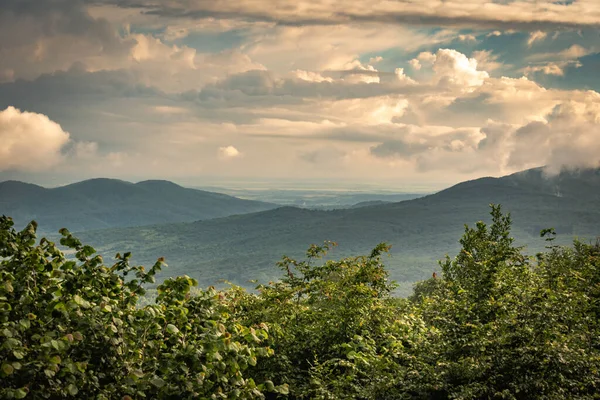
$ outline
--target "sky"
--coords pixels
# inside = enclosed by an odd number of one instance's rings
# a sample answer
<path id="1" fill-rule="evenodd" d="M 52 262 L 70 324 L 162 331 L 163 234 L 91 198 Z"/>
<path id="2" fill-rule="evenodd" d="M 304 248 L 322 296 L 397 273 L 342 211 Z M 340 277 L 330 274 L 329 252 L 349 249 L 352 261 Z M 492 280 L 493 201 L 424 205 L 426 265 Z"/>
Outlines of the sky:
<path id="1" fill-rule="evenodd" d="M 297 182 L 331 185 L 440 188 L 467 179 L 505 174 L 545 165 L 549 174 L 564 168 L 600 167 L 600 0 L 236 0 L 0 0 L 0 180 L 15 179 L 51 186 L 99 176 L 129 180 L 168 179 L 189 185 Z"/>

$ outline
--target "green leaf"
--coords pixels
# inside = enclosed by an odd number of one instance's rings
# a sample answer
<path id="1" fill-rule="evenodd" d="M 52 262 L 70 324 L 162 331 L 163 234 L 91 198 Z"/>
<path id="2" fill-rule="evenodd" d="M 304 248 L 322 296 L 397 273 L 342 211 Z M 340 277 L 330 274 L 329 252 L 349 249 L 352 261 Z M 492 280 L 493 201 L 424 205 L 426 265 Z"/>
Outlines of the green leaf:
<path id="1" fill-rule="evenodd" d="M 289 393 L 289 387 L 287 383 L 282 385 L 277 386 L 276 391 L 281 394 L 284 395 L 288 395 Z"/>
<path id="2" fill-rule="evenodd" d="M 0 368 L 3 373 L 7 376 L 12 374 L 14 371 L 14 370 L 13 366 L 7 363 L 3 363 L 5 364 L 2 364 L 1 368 Z"/>
<path id="3" fill-rule="evenodd" d="M 17 339 L 10 337 L 4 341 L 3 347 L 7 349 L 11 349 L 15 347 L 20 346 L 21 343 Z"/>
<path id="4" fill-rule="evenodd" d="M 83 308 L 90 308 L 91 306 L 91 305 L 88 301 L 83 299 L 83 298 L 78 295 L 74 295 L 73 298 L 73 300 L 75 303 Z"/>
<path id="5" fill-rule="evenodd" d="M 176 326 L 172 324 L 168 324 L 166 327 L 167 332 L 171 334 L 175 334 L 179 332 L 179 330 Z"/>
<path id="6" fill-rule="evenodd" d="M 49 359 L 49 362 L 53 364 L 59 364 L 61 363 L 61 359 L 60 356 L 56 355 Z"/>
<path id="7" fill-rule="evenodd" d="M 73 384 L 69 384 L 67 387 L 67 390 L 70 395 L 73 396 L 77 395 L 78 391 L 79 391 L 77 387 Z"/>
<path id="8" fill-rule="evenodd" d="M 131 373 L 132 375 L 138 378 L 140 378 L 144 377 L 144 374 L 142 370 L 138 369 L 135 369 L 131 371 Z"/>
<path id="9" fill-rule="evenodd" d="M 165 382 L 162 378 L 156 377 L 155 377 L 150 380 L 150 383 L 158 388 L 162 388 L 165 384 Z"/>
<path id="10" fill-rule="evenodd" d="M 50 341 L 51 347 L 59 351 L 63 349 L 64 347 L 64 343 L 60 341 L 54 339 Z"/>
<path id="11" fill-rule="evenodd" d="M 24 328 L 25 329 L 29 329 L 31 324 L 29 319 L 21 319 L 19 322 L 20 326 Z"/>

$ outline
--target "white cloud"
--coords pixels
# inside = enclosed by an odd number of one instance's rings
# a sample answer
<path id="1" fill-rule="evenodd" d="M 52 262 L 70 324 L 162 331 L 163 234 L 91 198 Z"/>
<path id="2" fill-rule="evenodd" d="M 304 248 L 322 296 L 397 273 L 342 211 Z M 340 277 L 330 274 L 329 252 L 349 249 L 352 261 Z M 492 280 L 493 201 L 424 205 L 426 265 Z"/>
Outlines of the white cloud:
<path id="1" fill-rule="evenodd" d="M 539 31 L 540 30 L 532 32 L 531 32 L 527 41 L 528 46 L 531 48 L 535 41 L 540 41 L 544 40 L 547 36 L 547 32 Z"/>
<path id="2" fill-rule="evenodd" d="M 443 85 L 448 85 L 457 86 L 468 91 L 470 88 L 482 85 L 485 79 L 489 77 L 488 72 L 477 70 L 477 60 L 473 58 L 468 58 L 463 54 L 455 50 L 449 49 L 439 49 L 435 55 L 435 60 L 433 63 L 433 69 L 439 81 Z"/>
<path id="3" fill-rule="evenodd" d="M 333 79 L 330 77 L 325 77 L 321 74 L 317 72 L 298 70 L 296 70 L 292 72 L 292 74 L 299 79 L 310 82 L 333 82 Z"/>
<path id="4" fill-rule="evenodd" d="M 423 67 L 418 59 L 410 59 L 408 63 L 413 69 L 418 71 L 419 70 Z"/>
<path id="5" fill-rule="evenodd" d="M 561 168 L 581 168 L 600 167 L 600 103 L 600 93 L 589 93 L 588 102 L 566 101 L 556 106 L 552 113 L 547 116 L 547 121 L 535 122 L 520 127 L 514 134 L 514 148 L 509 160 L 509 165 L 519 168 L 529 167 L 534 163 L 541 165 L 546 165 L 549 172 L 554 173 L 559 172 Z"/>
<path id="6" fill-rule="evenodd" d="M 52 121 L 46 115 L 29 112 L 23 112 L 13 107 L 9 107 L 0 112 L 0 171 L 12 170 L 41 171 L 54 166 L 61 162 L 63 156 L 60 151 L 69 141 L 69 134 L 62 129 L 60 125 Z"/>
<path id="7" fill-rule="evenodd" d="M 544 64 L 538 65 L 532 65 L 528 66 L 523 69 L 523 73 L 527 76 L 533 73 L 540 72 L 547 75 L 564 76 L 564 69 L 568 67 L 580 68 L 583 65 L 578 61 L 569 60 L 571 61 L 549 62 Z"/>
<path id="8" fill-rule="evenodd" d="M 376 26 L 359 24 L 347 25 L 340 24 L 332 26 L 279 26 L 250 34 L 247 44 L 243 46 L 244 52 L 256 62 L 260 63 L 270 70 L 277 73 L 283 73 L 296 69 L 317 71 L 332 70 L 336 71 L 346 69 L 348 64 L 355 62 L 362 54 L 387 50 L 393 48 L 401 48 L 407 51 L 417 50 L 425 46 L 448 42 L 456 37 L 454 32 L 446 31 L 431 35 L 400 26 Z"/>
<path id="9" fill-rule="evenodd" d="M 223 159 L 230 159 L 235 158 L 241 156 L 241 154 L 239 150 L 233 146 L 229 145 L 230 146 L 220 147 L 218 151 L 219 156 Z"/>
<path id="10" fill-rule="evenodd" d="M 427 64 L 432 64 L 434 63 L 436 59 L 436 55 L 430 52 L 420 52 L 416 59 L 421 62 Z"/>
<path id="11" fill-rule="evenodd" d="M 531 61 L 564 60 L 572 60 L 580 58 L 592 53 L 596 50 L 592 49 L 587 49 L 579 45 L 575 44 L 568 48 L 561 51 L 556 52 L 538 53 L 532 55 L 526 58 Z"/>
<path id="12" fill-rule="evenodd" d="M 458 40 L 464 42 L 477 42 L 477 39 L 475 35 L 471 34 L 459 34 L 458 36 Z"/>
<path id="13" fill-rule="evenodd" d="M 477 65 L 479 69 L 489 72 L 497 70 L 506 66 L 503 63 L 499 61 L 499 56 L 487 50 L 482 50 L 478 51 L 474 51 L 471 56 L 477 61 Z"/>
<path id="14" fill-rule="evenodd" d="M 559 52 L 531 55 L 529 69 L 507 65 L 491 50 L 479 50 L 467 55 L 447 47 L 449 43 L 472 42 L 492 28 L 490 43 L 500 36 L 514 33 L 513 27 L 530 31 L 531 45 L 542 39 L 548 26 L 587 25 L 597 16 L 593 1 L 568 6 L 546 3 L 547 13 L 539 13 L 544 2 L 514 1 L 509 4 L 479 0 L 465 2 L 432 0 L 395 2 L 377 1 L 371 7 L 354 0 L 344 3 L 344 17 L 334 2 L 283 2 L 290 7 L 275 7 L 261 0 L 235 3 L 169 0 L 172 11 L 185 4 L 191 18 L 180 18 L 154 2 L 157 13 L 140 13 L 140 9 L 94 5 L 89 16 L 77 9 L 84 23 L 80 35 L 68 30 L 49 35 L 29 35 L 43 23 L 20 17 L 8 29 L 23 23 L 22 37 L 9 47 L 7 36 L 0 37 L 0 46 L 8 57 L 0 57 L 0 80 L 32 79 L 40 74 L 68 68 L 80 61 L 79 79 L 69 72 L 46 75 L 29 86 L 22 81 L 5 86 L 7 93 L 15 87 L 26 87 L 19 99 L 26 104 L 38 101 L 31 87 L 45 88 L 47 106 L 62 110 L 59 115 L 39 107 L 47 115 L 58 115 L 78 141 L 64 154 L 77 162 L 72 170 L 162 176 L 181 174 L 237 174 L 302 177 L 305 172 L 296 162 L 312 166 L 317 176 L 320 164 L 326 162 L 331 176 L 372 177 L 419 177 L 442 169 L 444 181 L 461 174 L 496 174 L 532 164 L 570 162 L 577 157 L 559 157 L 557 147 L 564 132 L 585 128 L 597 135 L 591 122 L 567 109 L 566 104 L 589 109 L 596 99 L 579 91 L 561 91 L 544 88 L 532 80 L 536 72 L 559 75 L 573 59 L 589 53 L 593 47 L 576 45 Z M 531 157 L 521 156 L 515 138 L 523 134 L 529 147 L 542 138 L 537 131 L 556 137 Z M 214 34 L 214 43 L 197 46 L 231 46 L 231 50 L 197 50 L 191 46 L 197 38 L 181 41 L 193 31 Z M 402 24 L 420 15 L 424 24 L 446 27 L 431 34 Z M 505 70 L 525 72 L 530 78 L 515 79 L 499 76 Z M 594 158 L 579 144 L 569 152 L 587 160 Z M 393 65 L 393 60 L 427 49 L 412 60 Z M 457 27 L 472 26 L 474 34 L 460 34 Z M 588 136 L 572 137 L 575 143 L 586 143 Z M 576 21 L 573 10 L 587 11 Z M 560 126 L 555 117 L 564 114 L 564 122 Z M 127 77 L 115 80 L 117 72 Z M 239 158 L 236 162 L 214 162 Z M 131 22 L 131 30 L 122 28 Z"/>
<path id="15" fill-rule="evenodd" d="M 89 161 L 93 158 L 97 157 L 98 148 L 98 144 L 95 142 L 78 142 L 74 144 L 71 150 L 71 155 L 76 158 Z"/>
<path id="16" fill-rule="evenodd" d="M 371 149 L 372 155 L 382 158 L 399 158 L 410 161 L 419 171 L 443 170 L 451 165 L 453 170 L 481 174 L 482 170 L 504 173 L 546 165 L 549 172 L 554 173 L 563 168 L 600 167 L 600 93 L 591 92 L 547 90 L 530 82 L 525 78 L 514 80 L 503 78 L 498 80 L 489 79 L 487 84 L 468 96 L 476 96 L 486 92 L 486 102 L 492 107 L 487 111 L 481 108 L 474 111 L 492 117 L 477 127 L 465 127 L 459 128 L 407 125 L 397 124 L 397 128 L 403 135 L 382 141 Z M 512 116 L 512 123 L 506 123 L 500 119 L 507 114 Z"/>

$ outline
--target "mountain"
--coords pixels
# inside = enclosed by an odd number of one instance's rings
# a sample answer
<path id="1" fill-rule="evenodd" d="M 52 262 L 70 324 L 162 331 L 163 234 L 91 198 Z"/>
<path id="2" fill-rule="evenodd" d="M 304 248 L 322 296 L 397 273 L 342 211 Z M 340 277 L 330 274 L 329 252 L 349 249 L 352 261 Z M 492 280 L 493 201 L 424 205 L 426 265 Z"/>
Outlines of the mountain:
<path id="1" fill-rule="evenodd" d="M 50 189 L 17 181 L 0 182 L 0 214 L 11 216 L 19 226 L 35 219 L 44 232 L 55 232 L 64 226 L 73 231 L 191 221 L 221 217 L 237 214 L 261 211 L 278 207 L 273 204 L 256 201 L 244 200 L 223 194 L 185 188 L 168 181 L 153 180 L 134 183 L 113 179 L 99 178 Z"/>
<path id="2" fill-rule="evenodd" d="M 334 240 L 340 245 L 333 252 L 333 257 L 366 253 L 380 241 L 392 244 L 392 256 L 387 262 L 393 278 L 402 282 L 412 282 L 428 277 L 437 267 L 436 261 L 447 254 L 455 255 L 465 224 L 473 225 L 478 220 L 489 220 L 489 203 L 502 204 L 504 211 L 512 213 L 514 225 L 513 234 L 520 243 L 529 245 L 528 254 L 534 254 L 546 245 L 538 234 L 542 228 L 555 227 L 558 233 L 557 243 L 569 243 L 575 235 L 590 240 L 600 235 L 600 170 L 569 172 L 547 178 L 540 168 L 498 178 L 483 178 L 461 183 L 435 194 L 412 200 L 352 209 L 322 211 L 285 207 L 267 211 L 204 221 L 88 232 L 79 235 L 84 242 L 93 245 L 106 256 L 121 251 L 133 251 L 136 262 L 149 263 L 164 255 L 172 267 L 165 269 L 165 275 L 187 274 L 199 279 L 202 284 L 213 284 L 222 278 L 247 286 L 249 279 L 270 280 L 280 275 L 274 264 L 283 254 L 300 258 L 311 243 L 321 243 L 325 240 Z"/>

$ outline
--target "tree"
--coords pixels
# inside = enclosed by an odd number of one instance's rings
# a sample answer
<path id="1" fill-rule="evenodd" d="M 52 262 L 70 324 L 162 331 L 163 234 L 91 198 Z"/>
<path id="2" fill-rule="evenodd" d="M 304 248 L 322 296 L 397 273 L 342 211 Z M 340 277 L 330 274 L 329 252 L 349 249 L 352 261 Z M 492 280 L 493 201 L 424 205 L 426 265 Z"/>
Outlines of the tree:
<path id="1" fill-rule="evenodd" d="M 381 258 L 390 248 L 381 243 L 369 255 L 328 261 L 318 265 L 318 260 L 325 255 L 333 244 L 326 243 L 322 246 L 313 246 L 308 250 L 306 261 L 299 261 L 284 257 L 279 266 L 285 274 L 280 281 L 257 287 L 260 293 L 245 300 L 243 312 L 249 324 L 265 320 L 271 328 L 269 344 L 275 351 L 274 356 L 264 361 L 251 372 L 259 377 L 271 377 L 276 381 L 289 383 L 290 398 L 317 398 L 328 399 L 341 398 L 373 399 L 402 397 L 404 393 L 415 390 L 420 362 L 415 356 L 426 335 L 426 328 L 419 317 L 409 313 L 409 303 L 390 297 L 395 284 L 390 282 Z"/>
<path id="2" fill-rule="evenodd" d="M 461 242 L 462 248 L 454 260 L 446 259 L 442 264 L 442 279 L 420 285 L 418 294 L 412 299 L 418 304 L 424 319 L 437 333 L 428 352 L 429 363 L 435 367 L 435 377 L 440 379 L 439 387 L 430 397 L 476 399 L 500 398 L 511 399 L 532 399 L 595 398 L 598 388 L 599 356 L 597 342 L 598 333 L 595 311 L 598 303 L 589 303 L 592 293 L 597 294 L 598 253 L 590 247 L 575 243 L 575 250 L 555 247 L 548 253 L 538 255 L 538 262 L 521 254 L 521 248 L 514 247 L 510 232 L 510 216 L 502 215 L 500 207 L 492 206 L 492 223 L 489 227 L 480 221 L 474 229 L 467 227 Z M 582 280 L 584 276 L 591 279 L 592 286 Z"/>
<path id="3" fill-rule="evenodd" d="M 31 223 L 22 232 L 15 232 L 11 219 L 0 217 L 0 376 L 1 381 L 0 398 L 93 398 L 97 399 L 172 398 L 263 398 L 263 390 L 283 390 L 267 382 L 257 383 L 247 376 L 247 369 L 256 364 L 258 358 L 271 356 L 272 350 L 262 344 L 268 336 L 268 326 L 244 326 L 227 312 L 231 301 L 229 293 L 209 289 L 191 297 L 190 290 L 197 283 L 187 276 L 170 279 L 158 287 L 158 296 L 154 304 L 138 307 L 138 301 L 145 291 L 144 285 L 154 282 L 154 277 L 164 264 L 161 259 L 147 271 L 142 267 L 129 265 L 130 254 L 117 255 L 117 262 L 109 268 L 91 246 L 83 245 L 65 229 L 60 243 L 75 252 L 70 259 L 51 242 L 44 238 L 36 245 L 36 223 Z"/>

